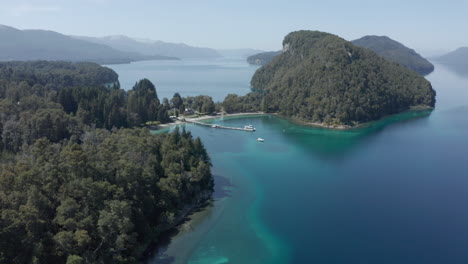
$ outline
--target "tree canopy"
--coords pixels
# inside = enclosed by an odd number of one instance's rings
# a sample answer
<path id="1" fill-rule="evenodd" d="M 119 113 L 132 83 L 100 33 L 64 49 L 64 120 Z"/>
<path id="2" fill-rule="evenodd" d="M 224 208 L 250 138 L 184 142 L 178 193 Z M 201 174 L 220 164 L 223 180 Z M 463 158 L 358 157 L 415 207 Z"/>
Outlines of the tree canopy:
<path id="1" fill-rule="evenodd" d="M 351 42 L 358 46 L 370 49 L 386 59 L 390 61 L 398 63 L 404 66 L 417 72 L 422 75 L 426 75 L 430 73 L 434 70 L 434 65 L 413 50 L 394 40 L 386 36 L 365 36 L 361 38 Z"/>
<path id="2" fill-rule="evenodd" d="M 261 100 L 255 101 L 257 109 L 261 109 L 268 112 L 273 112 L 311 122 L 340 125 L 352 125 L 378 119 L 386 115 L 400 112 L 421 105 L 431 107 L 435 106 L 435 92 L 429 82 L 415 72 L 395 63 L 385 60 L 372 51 L 364 48 L 358 47 L 343 39 L 331 34 L 315 31 L 297 31 L 286 36 L 283 42 L 283 53 L 268 64 L 258 69 L 252 78 L 251 85 L 261 96 Z"/>
<path id="3" fill-rule="evenodd" d="M 157 240 L 160 233 L 176 224 L 187 208 L 196 206 L 210 197 L 213 190 L 210 159 L 200 139 L 194 139 L 190 133 L 184 130 L 156 136 L 144 128 L 132 128 L 148 121 L 165 122 L 168 118 L 169 103 L 167 99 L 160 103 L 155 87 L 147 78 L 137 82 L 131 91 L 127 92 L 119 88 L 116 74 L 112 70 L 90 63 L 40 62 L 14 63 L 0 64 L 0 263 L 135 263 L 149 244 Z"/>

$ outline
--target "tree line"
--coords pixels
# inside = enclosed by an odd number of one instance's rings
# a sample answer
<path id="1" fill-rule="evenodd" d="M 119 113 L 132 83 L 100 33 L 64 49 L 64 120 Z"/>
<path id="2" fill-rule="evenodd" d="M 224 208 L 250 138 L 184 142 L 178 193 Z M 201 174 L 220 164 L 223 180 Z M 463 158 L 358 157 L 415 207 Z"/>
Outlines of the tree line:
<path id="1" fill-rule="evenodd" d="M 164 98 L 161 103 L 154 86 L 148 79 L 139 80 L 129 92 L 120 88 L 116 74 L 110 69 L 91 63 L 48 62 L 40 61 L 38 62 L 22 62 L 0 63 L 0 132 L 2 136 L 0 144 L 0 150 L 17 152 L 23 144 L 32 144 L 36 139 L 46 136 L 54 143 L 74 135 L 79 135 L 85 126 L 108 129 L 141 126 L 149 122 L 166 123 L 171 121 L 169 114 L 174 114 L 174 108 L 184 112 L 186 108 L 194 109 L 203 113 L 211 113 L 215 111 L 215 105 L 209 96 L 201 96 L 182 98 L 176 94 L 180 98 L 180 102 L 173 98 L 175 104 Z"/>
<path id="2" fill-rule="evenodd" d="M 174 225 L 186 209 L 199 204 L 209 198 L 213 190 L 210 159 L 200 139 L 194 138 L 188 131 L 176 129 L 171 133 L 155 136 L 146 129 L 136 127 L 148 121 L 168 122 L 168 112 L 173 105 L 166 99 L 160 102 L 153 84 L 145 79 L 140 81 L 128 92 L 120 89 L 112 70 L 93 64 L 82 64 L 59 62 L 25 62 L 0 64 L 0 133 L 1 137 L 0 184 L 0 263 L 62 263 L 73 264 L 96 263 L 136 263 L 148 244 L 157 240 L 161 232 Z M 95 70 L 103 72 L 98 75 Z"/>

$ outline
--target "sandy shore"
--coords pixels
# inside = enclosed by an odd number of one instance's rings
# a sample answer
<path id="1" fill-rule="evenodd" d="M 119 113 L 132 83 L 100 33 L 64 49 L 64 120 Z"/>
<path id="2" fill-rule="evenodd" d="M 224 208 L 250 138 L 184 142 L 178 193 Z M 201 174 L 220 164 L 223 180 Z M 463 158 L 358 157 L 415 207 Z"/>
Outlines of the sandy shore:
<path id="1" fill-rule="evenodd" d="M 222 118 L 227 117 L 246 116 L 265 115 L 275 115 L 287 119 L 296 124 L 301 125 L 312 127 L 316 127 L 329 129 L 334 130 L 349 130 L 356 129 L 369 126 L 379 121 L 401 114 L 411 112 L 416 112 L 425 111 L 433 109 L 433 108 L 425 106 L 416 106 L 402 112 L 381 117 L 380 119 L 372 121 L 356 124 L 352 126 L 350 125 L 329 125 L 322 123 L 317 123 L 309 122 L 290 117 L 286 117 L 276 113 L 252 112 L 242 113 L 226 114 L 208 115 L 204 115 L 199 117 L 193 118 L 186 118 L 187 120 L 192 121 L 198 121 L 214 119 Z M 162 124 L 158 126 L 157 130 L 165 128 L 176 125 L 188 123 L 187 122 L 178 120 L 178 121 L 171 123 L 166 124 Z"/>
<path id="2" fill-rule="evenodd" d="M 227 117 L 243 116 L 260 115 L 268 115 L 263 112 L 249 112 L 247 113 L 243 113 L 225 114 L 209 115 L 205 115 L 194 118 L 184 118 L 187 120 L 194 121 L 198 121 L 214 119 L 222 118 Z M 159 125 L 158 126 L 157 130 L 173 126 L 187 123 L 187 122 L 179 120 L 176 121 L 172 123 L 161 124 Z"/>

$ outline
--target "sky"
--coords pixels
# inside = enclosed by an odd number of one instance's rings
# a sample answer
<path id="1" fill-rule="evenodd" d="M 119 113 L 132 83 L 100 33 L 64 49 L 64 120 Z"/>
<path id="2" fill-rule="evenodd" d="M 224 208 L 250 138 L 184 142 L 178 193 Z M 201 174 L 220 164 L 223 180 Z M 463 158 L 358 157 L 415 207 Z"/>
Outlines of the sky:
<path id="1" fill-rule="evenodd" d="M 468 45 L 468 0 L 356 0 L 352 1 L 342 0 L 286 0 L 280 1 L 272 0 L 123 0 L 0 0 L 0 23 L 21 29 L 44 29 L 56 31 L 64 34 L 88 36 L 126 35 L 131 37 L 142 38 L 189 44 L 189 45 L 222 49 L 253 48 L 265 50 L 280 50 L 283 37 L 294 30 L 318 30 L 332 33 L 351 40 L 367 35 L 386 35 L 426 55 L 433 55 Z"/>

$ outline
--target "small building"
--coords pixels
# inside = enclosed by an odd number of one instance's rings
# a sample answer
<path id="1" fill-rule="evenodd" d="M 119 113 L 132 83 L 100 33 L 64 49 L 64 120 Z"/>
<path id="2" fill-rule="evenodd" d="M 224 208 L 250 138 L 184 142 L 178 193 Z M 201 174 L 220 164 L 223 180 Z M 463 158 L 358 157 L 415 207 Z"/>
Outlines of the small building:
<path id="1" fill-rule="evenodd" d="M 185 108 L 184 114 L 194 114 L 195 113 L 193 109 L 189 108 Z"/>

